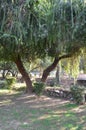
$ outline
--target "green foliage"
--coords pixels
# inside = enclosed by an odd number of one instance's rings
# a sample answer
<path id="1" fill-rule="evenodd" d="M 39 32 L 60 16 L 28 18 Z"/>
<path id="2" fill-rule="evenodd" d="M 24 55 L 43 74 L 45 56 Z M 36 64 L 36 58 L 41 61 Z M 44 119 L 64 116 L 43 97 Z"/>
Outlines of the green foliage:
<path id="1" fill-rule="evenodd" d="M 34 89 L 35 93 L 39 96 L 41 95 L 45 87 L 44 83 L 42 82 L 37 82 L 35 83 L 34 84 Z"/>
<path id="2" fill-rule="evenodd" d="M 35 58 L 34 57 L 36 56 L 41 57 L 45 57 L 46 55 L 47 54 L 52 57 L 58 56 L 63 54 L 64 53 L 72 53 L 79 50 L 82 46 L 85 46 L 84 42 L 86 38 L 85 36 L 86 28 L 85 30 L 86 24 L 85 26 L 86 16 L 86 7 L 84 3 L 83 5 L 84 2 L 78 0 L 70 1 L 68 0 L 64 1 L 54 0 L 56 1 L 51 0 L 45 1 L 47 0 L 33 0 L 17 1 L 19 0 L 9 2 L 4 2 L 4 1 L 0 3 L 0 31 L 0 40 L 2 48 L 2 51 L 5 52 L 11 56 L 15 57 L 14 54 L 16 55 L 20 53 L 23 58 L 25 58 L 29 57 L 30 60 Z M 77 42 L 78 37 L 81 38 L 82 34 L 84 37 L 83 45 L 82 43 L 81 45 L 82 39 L 79 39 L 79 42 Z"/>
<path id="3" fill-rule="evenodd" d="M 9 72 L 11 75 L 16 77 L 18 73 L 18 70 L 16 66 L 13 62 L 9 61 L 2 60 L 1 62 L 0 60 L 0 70 L 4 72 L 2 72 L 2 76 L 4 79 Z"/>
<path id="4" fill-rule="evenodd" d="M 6 88 L 11 89 L 15 83 L 16 82 L 16 78 L 14 77 L 7 76 L 6 79 Z"/>
<path id="5" fill-rule="evenodd" d="M 85 52 L 82 56 L 81 54 L 80 61 L 80 69 L 82 72 L 86 73 L 86 54 Z"/>
<path id="6" fill-rule="evenodd" d="M 6 81 L 5 80 L 1 80 L 0 83 L 0 89 L 4 89 L 6 85 Z"/>
<path id="7" fill-rule="evenodd" d="M 85 96 L 84 92 L 85 88 L 82 86 L 75 85 L 77 86 L 72 86 L 71 89 L 72 95 L 74 99 L 77 104 L 84 104 L 85 102 Z"/>
<path id="8" fill-rule="evenodd" d="M 67 60 L 64 59 L 61 61 L 63 70 L 71 77 L 74 78 L 74 85 L 75 83 L 75 82 L 80 72 L 80 57 L 77 53 L 77 55 L 75 55 L 71 57 L 66 59 Z"/>
<path id="9" fill-rule="evenodd" d="M 8 60 L 13 60 L 13 58 L 15 58 L 19 53 L 24 58 L 26 58 L 30 56 L 33 56 L 31 52 L 33 52 L 34 51 L 33 46 L 34 43 L 37 42 L 36 37 L 36 33 L 38 30 L 37 26 L 38 24 L 38 17 L 36 9 L 37 4 L 36 1 L 32 0 L 26 1 L 28 0 L 22 1 L 15 1 L 11 0 L 10 4 L 8 1 L 1 1 L 0 6 L 0 47 L 2 51 L 0 53 L 2 52 L 2 56 L 5 60 L 10 59 Z"/>

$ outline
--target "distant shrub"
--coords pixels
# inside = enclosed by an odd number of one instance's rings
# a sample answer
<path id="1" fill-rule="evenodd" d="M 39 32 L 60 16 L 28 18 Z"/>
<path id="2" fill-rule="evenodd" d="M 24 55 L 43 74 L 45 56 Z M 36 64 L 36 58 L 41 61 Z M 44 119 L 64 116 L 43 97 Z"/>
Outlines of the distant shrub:
<path id="1" fill-rule="evenodd" d="M 14 77 L 7 76 L 6 79 L 6 88 L 11 89 L 16 81 L 16 78 Z"/>
<path id="2" fill-rule="evenodd" d="M 0 83 L 0 89 L 4 89 L 5 87 L 6 81 L 5 80 L 1 80 Z"/>
<path id="3" fill-rule="evenodd" d="M 84 104 L 85 102 L 85 93 L 84 95 L 85 88 L 82 86 L 75 85 L 77 86 L 72 86 L 71 89 L 71 91 L 73 98 L 77 104 Z"/>
<path id="4" fill-rule="evenodd" d="M 35 83 L 34 84 L 34 89 L 35 93 L 39 96 L 41 95 L 45 87 L 44 83 L 42 82 L 37 82 Z"/>

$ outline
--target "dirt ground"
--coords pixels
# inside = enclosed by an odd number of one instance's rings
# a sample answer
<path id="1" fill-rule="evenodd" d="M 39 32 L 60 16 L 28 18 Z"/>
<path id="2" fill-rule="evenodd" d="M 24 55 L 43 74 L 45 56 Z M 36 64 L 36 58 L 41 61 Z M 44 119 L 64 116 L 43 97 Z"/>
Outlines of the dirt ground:
<path id="1" fill-rule="evenodd" d="M 26 94 L 22 93 L 17 93 L 12 92 L 8 93 L 5 93 L 0 95 L 0 130 L 49 130 L 86 130 L 86 105 L 80 106 L 78 106 L 68 101 L 56 98 L 51 98 L 44 96 L 42 96 L 39 98 L 33 94 L 31 95 Z"/>
<path id="2" fill-rule="evenodd" d="M 39 98 L 35 95 L 33 94 L 26 94 L 23 92 L 8 91 L 2 90 L 2 92 L 0 92 L 0 130 L 86 130 L 86 104 L 78 106 L 72 102 L 65 100 L 57 98 L 52 98 L 45 96 L 44 95 Z M 73 80 L 71 80 L 66 77 L 65 76 L 61 83 L 61 86 L 62 84 L 64 88 L 69 88 L 70 84 L 74 83 L 73 82 Z M 17 87 L 20 87 L 20 84 L 17 84 Z M 24 84 L 21 85 L 24 86 Z"/>

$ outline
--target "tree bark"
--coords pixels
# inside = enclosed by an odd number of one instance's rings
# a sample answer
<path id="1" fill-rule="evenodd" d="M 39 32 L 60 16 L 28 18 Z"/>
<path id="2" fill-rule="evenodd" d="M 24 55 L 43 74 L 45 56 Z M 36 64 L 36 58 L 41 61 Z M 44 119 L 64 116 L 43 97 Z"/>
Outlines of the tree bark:
<path id="1" fill-rule="evenodd" d="M 41 80 L 43 82 L 45 82 L 50 72 L 54 70 L 57 65 L 59 61 L 59 58 L 55 58 L 52 64 L 46 68 L 43 72 L 43 74 Z"/>
<path id="2" fill-rule="evenodd" d="M 60 83 L 60 71 L 59 64 L 57 65 L 56 78 L 56 84 L 59 85 Z"/>
<path id="3" fill-rule="evenodd" d="M 33 91 L 32 81 L 31 81 L 29 76 L 25 69 L 21 60 L 20 56 L 18 56 L 15 61 L 14 61 L 17 66 L 17 67 L 23 78 L 26 84 L 26 93 L 30 92 L 28 93 L 30 93 L 34 92 Z"/>

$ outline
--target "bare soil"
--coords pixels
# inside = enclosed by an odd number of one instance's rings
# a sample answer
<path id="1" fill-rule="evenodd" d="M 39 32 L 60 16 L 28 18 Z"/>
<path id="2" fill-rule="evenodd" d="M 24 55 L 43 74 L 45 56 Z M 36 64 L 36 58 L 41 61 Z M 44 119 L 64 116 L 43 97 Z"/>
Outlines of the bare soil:
<path id="1" fill-rule="evenodd" d="M 86 130 L 86 105 L 78 106 L 68 101 L 56 98 L 51 98 L 44 96 L 42 96 L 39 98 L 35 95 L 34 94 L 30 95 L 22 93 L 16 93 L 12 92 L 8 93 L 9 92 L 0 95 L 0 130 L 49 130 Z"/>

